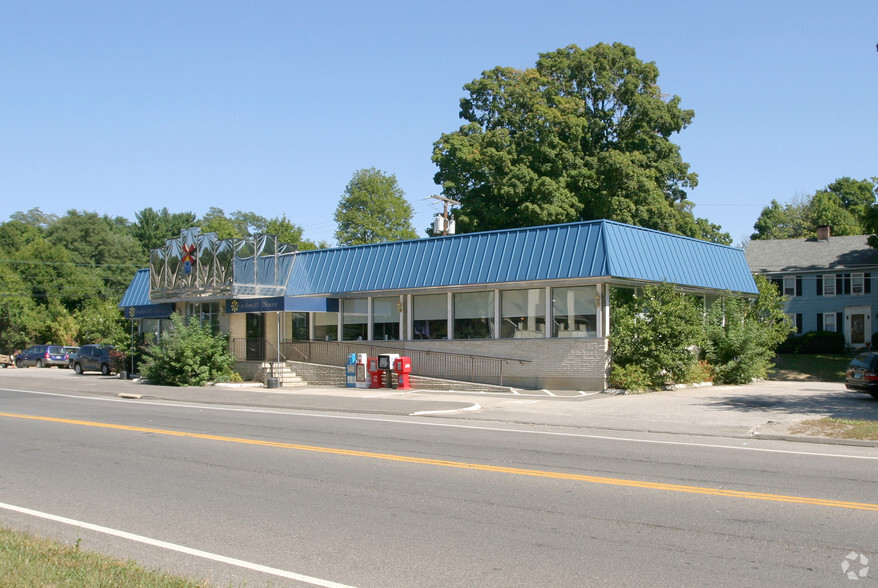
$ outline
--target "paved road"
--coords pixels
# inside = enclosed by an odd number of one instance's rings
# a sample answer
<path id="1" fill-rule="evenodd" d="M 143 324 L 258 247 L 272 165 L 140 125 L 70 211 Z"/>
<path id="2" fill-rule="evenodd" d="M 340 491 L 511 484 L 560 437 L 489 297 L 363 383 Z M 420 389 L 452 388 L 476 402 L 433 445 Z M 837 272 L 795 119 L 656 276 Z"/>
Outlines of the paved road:
<path id="1" fill-rule="evenodd" d="M 859 555 L 878 556 L 876 448 L 759 439 L 750 433 L 772 420 L 850 414 L 873 418 L 877 404 L 868 397 L 848 395 L 835 385 L 763 385 L 678 391 L 636 396 L 595 396 L 574 400 L 532 396 L 443 395 L 331 389 L 312 389 L 298 393 L 217 389 L 164 389 L 98 376 L 77 377 L 63 370 L 0 370 L 0 521 L 159 567 L 211 579 L 216 586 L 299 585 L 301 580 L 363 586 L 656 585 L 831 585 L 849 582 L 842 569 L 862 571 Z M 49 514 L 104 527 L 90 530 L 43 518 Z M 111 531 L 134 533 L 139 537 L 120 538 Z M 218 561 L 216 556 L 236 558 L 231 564 Z"/>
<path id="2" fill-rule="evenodd" d="M 396 415 L 424 414 L 436 417 L 610 430 L 735 437 L 789 438 L 789 426 L 806 419 L 829 417 L 878 420 L 878 401 L 867 395 L 848 392 L 841 383 L 768 381 L 748 385 L 692 388 L 635 395 L 593 394 L 581 397 L 543 391 L 521 391 L 517 393 L 495 394 L 355 389 L 325 386 L 270 389 L 247 387 L 182 388 L 154 386 L 92 374 L 77 376 L 67 370 L 27 368 L 22 370 L 0 370 L 0 386 L 15 387 L 19 382 L 34 389 L 53 391 L 62 388 L 92 395 L 114 397 L 121 394 L 149 399 L 206 404 Z M 838 442 L 825 439 L 809 439 L 822 442 Z"/>

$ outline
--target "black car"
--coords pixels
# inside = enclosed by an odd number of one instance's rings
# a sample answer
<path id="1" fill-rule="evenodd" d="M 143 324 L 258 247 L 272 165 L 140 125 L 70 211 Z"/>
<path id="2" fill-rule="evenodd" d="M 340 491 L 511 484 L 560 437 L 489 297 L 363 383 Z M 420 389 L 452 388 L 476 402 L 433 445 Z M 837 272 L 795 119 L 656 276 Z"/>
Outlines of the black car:
<path id="1" fill-rule="evenodd" d="M 878 398 L 878 352 L 867 352 L 859 355 L 852 360 L 849 364 L 845 380 L 845 385 L 847 389 L 871 394 L 873 397 Z"/>
<path id="2" fill-rule="evenodd" d="M 35 345 L 15 356 L 14 360 L 16 367 L 24 367 L 32 365 L 39 367 L 49 367 L 54 366 L 66 367 L 68 363 L 68 355 L 63 346 L 49 345 Z"/>
<path id="3" fill-rule="evenodd" d="M 112 370 L 111 352 L 114 348 L 112 346 L 91 344 L 81 346 L 75 355 L 72 362 L 72 368 L 76 374 L 81 374 L 86 371 L 99 371 L 104 375 L 109 375 Z"/>

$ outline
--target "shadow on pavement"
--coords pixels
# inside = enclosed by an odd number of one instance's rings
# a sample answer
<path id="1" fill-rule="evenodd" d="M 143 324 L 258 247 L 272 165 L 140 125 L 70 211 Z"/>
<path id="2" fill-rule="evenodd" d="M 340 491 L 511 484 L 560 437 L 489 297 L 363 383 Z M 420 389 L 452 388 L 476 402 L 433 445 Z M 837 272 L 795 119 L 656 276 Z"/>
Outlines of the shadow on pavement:
<path id="1" fill-rule="evenodd" d="M 791 414 L 813 414 L 817 418 L 825 417 L 864 420 L 878 420 L 878 401 L 867 394 L 843 391 L 837 393 L 811 394 L 806 396 L 787 394 L 767 394 L 761 397 L 752 395 L 730 396 L 708 404 L 712 410 L 730 410 L 750 412 L 779 412 Z"/>

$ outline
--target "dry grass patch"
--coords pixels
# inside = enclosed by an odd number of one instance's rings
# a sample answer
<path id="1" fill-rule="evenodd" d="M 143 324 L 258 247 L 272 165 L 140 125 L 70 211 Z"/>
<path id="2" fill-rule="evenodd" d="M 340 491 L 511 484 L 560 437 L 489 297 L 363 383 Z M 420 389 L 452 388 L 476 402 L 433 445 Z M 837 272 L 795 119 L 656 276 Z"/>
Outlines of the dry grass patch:
<path id="1" fill-rule="evenodd" d="M 797 434 L 844 439 L 871 440 L 878 440 L 878 421 L 870 421 L 830 418 L 804 420 L 791 429 L 791 434 Z"/>
<path id="2" fill-rule="evenodd" d="M 159 571 L 148 570 L 131 561 L 120 560 L 85 550 L 80 550 L 78 545 L 70 546 L 0 527 L 0 587 L 96 587 L 113 587 L 132 586 L 154 588 L 203 588 L 206 584 L 176 577 Z"/>

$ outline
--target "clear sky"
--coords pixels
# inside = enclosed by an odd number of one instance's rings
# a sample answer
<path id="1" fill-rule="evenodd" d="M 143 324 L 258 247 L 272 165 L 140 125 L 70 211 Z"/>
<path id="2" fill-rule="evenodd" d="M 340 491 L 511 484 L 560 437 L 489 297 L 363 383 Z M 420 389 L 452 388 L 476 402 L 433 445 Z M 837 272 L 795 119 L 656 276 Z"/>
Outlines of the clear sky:
<path id="1" fill-rule="evenodd" d="M 696 214 L 722 226 L 739 245 L 751 232 L 761 209 L 775 199 L 783 203 L 811 193 L 844 175 L 859 179 L 878 176 L 878 4 L 875 0 L 714 2 L 673 0 L 596 2 L 590 0 L 397 2 L 381 0 L 350 2 L 183 0 L 117 1 L 7 0 L 0 2 L 0 217 L 35 207 L 61 216 L 70 208 L 129 218 L 145 207 L 202 215 L 211 207 L 254 212 L 269 218 L 283 214 L 304 228 L 306 239 L 333 241 L 335 208 L 355 170 L 373 167 L 395 176 L 416 212 L 414 224 L 421 235 L 441 206 L 427 197 L 440 192 L 433 180 L 432 146 L 442 133 L 457 130 L 462 86 L 494 66 L 532 67 L 539 54 L 572 44 L 585 48 L 600 42 L 621 42 L 635 48 L 640 59 L 657 63 L 663 93 L 681 96 L 682 107 L 695 110 L 694 124 L 673 137 L 700 183 L 688 193 Z"/>

